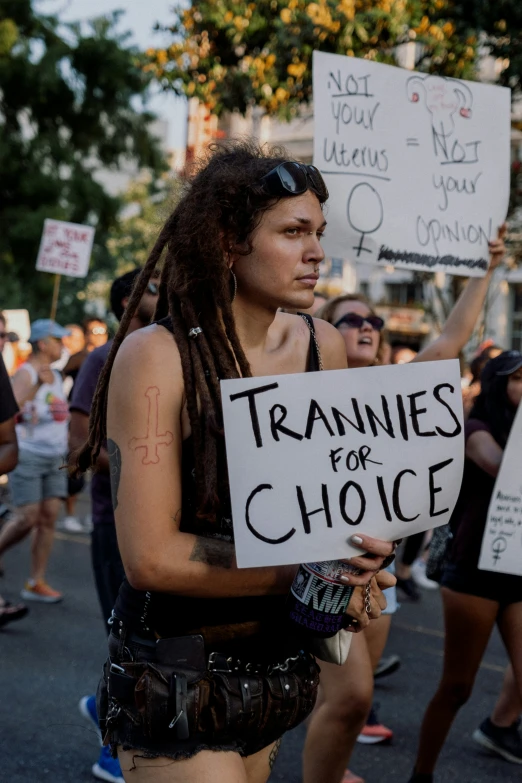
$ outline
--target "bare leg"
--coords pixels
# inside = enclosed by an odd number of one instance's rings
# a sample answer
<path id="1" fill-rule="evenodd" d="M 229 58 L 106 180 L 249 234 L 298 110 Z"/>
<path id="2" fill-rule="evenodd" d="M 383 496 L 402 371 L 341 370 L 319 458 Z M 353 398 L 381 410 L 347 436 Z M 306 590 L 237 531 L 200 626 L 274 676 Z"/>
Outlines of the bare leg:
<path id="1" fill-rule="evenodd" d="M 55 522 L 59 511 L 60 499 L 56 498 L 49 498 L 42 501 L 40 505 L 40 511 L 36 525 L 34 529 L 31 550 L 31 577 L 36 581 L 43 580 L 53 543 Z"/>
<path id="2" fill-rule="evenodd" d="M 77 496 L 76 495 L 72 496 L 69 496 L 65 499 L 66 513 L 67 516 L 75 516 L 75 511 Z"/>
<path id="3" fill-rule="evenodd" d="M 518 718 L 522 711 L 522 601 L 506 607 L 500 615 L 498 625 L 511 662 L 503 684 L 503 689 L 496 706 L 492 719 L 495 724 L 509 726 Z M 505 721 L 497 724 L 496 711 L 500 704 L 500 720 Z M 505 702 L 501 704 L 503 695 L 505 695 Z"/>
<path id="4" fill-rule="evenodd" d="M 274 744 L 245 759 L 233 752 L 202 751 L 190 759 L 176 761 L 166 758 L 151 759 L 143 758 L 138 751 L 122 751 L 120 747 L 118 755 L 126 783 L 266 783 L 271 771 L 271 759 L 274 755 Z"/>
<path id="5" fill-rule="evenodd" d="M 18 508 L 13 519 L 8 522 L 3 528 L 0 533 L 0 555 L 13 546 L 25 538 L 37 522 L 40 507 L 39 504 L 29 504 Z"/>
<path id="6" fill-rule="evenodd" d="M 377 619 L 372 621 L 364 631 L 370 657 L 372 669 L 373 672 L 378 664 L 382 656 L 388 639 L 389 633 L 391 627 L 392 615 L 382 615 Z"/>
<path id="7" fill-rule="evenodd" d="M 426 711 L 422 726 L 415 771 L 422 774 L 429 774 L 433 772 L 439 755 L 457 712 L 467 701 L 471 693 L 477 672 L 497 617 L 499 606 L 497 602 L 453 591 L 447 588 L 441 588 L 441 594 L 443 599 L 446 635 L 445 641 L 443 674 L 437 691 Z"/>
<path id="8" fill-rule="evenodd" d="M 342 667 L 321 662 L 320 691 L 320 700 L 311 718 L 305 743 L 303 758 L 303 783 L 339 783 L 350 758 L 357 737 L 363 727 L 372 703 L 373 691 L 373 671 L 366 641 L 363 632 L 354 636 L 347 660 Z"/>
<path id="9" fill-rule="evenodd" d="M 504 728 L 508 728 L 515 722 L 522 712 L 522 699 L 518 688 L 516 682 L 512 666 L 510 665 L 506 672 L 501 692 L 491 715 L 491 721 L 496 726 Z"/>

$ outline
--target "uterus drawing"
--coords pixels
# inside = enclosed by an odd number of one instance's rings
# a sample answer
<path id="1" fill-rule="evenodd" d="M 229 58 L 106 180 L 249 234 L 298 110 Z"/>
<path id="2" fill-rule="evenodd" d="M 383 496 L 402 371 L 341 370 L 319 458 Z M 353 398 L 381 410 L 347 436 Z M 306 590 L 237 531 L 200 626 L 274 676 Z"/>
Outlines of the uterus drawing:
<path id="1" fill-rule="evenodd" d="M 473 97 L 470 89 L 464 82 L 435 75 L 424 76 L 416 75 L 409 78 L 407 82 L 407 97 L 410 102 L 424 104 L 430 115 L 434 133 L 446 137 L 450 137 L 455 128 L 455 116 L 465 119 L 471 118 L 472 114 Z"/>

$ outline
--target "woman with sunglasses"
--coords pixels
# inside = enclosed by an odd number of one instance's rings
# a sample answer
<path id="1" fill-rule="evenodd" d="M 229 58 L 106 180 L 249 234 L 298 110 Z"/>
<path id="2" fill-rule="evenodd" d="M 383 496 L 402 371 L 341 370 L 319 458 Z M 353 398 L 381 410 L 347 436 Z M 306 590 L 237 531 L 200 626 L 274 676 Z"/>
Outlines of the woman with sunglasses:
<path id="1" fill-rule="evenodd" d="M 309 309 L 323 256 L 320 241 L 326 224 L 322 209 L 328 194 L 318 171 L 241 143 L 217 148 L 187 187 L 175 211 L 167 221 L 138 280 L 100 378 L 93 404 L 89 439 L 78 461 L 83 470 L 93 463 L 107 437 L 118 540 L 126 574 L 114 609 L 108 659 L 98 694 L 98 711 L 104 739 L 118 753 L 126 783 L 201 783 L 262 783 L 268 779 L 281 735 L 308 716 L 315 701 L 319 669 L 303 643 L 290 637 L 284 604 L 297 567 L 236 569 L 220 395 L 220 379 L 311 371 L 347 367 L 343 341 L 330 325 L 278 311 L 282 308 Z M 370 620 L 363 607 L 362 585 L 372 584 L 371 616 L 378 616 L 384 603 L 374 574 L 393 551 L 393 545 L 361 535 L 361 555 L 347 562 L 363 573 L 347 577 L 357 589 L 348 610 L 364 627 Z M 123 338 L 158 260 L 163 259 L 155 324 Z M 384 573 L 377 578 L 387 587 L 394 578 Z"/>
<path id="2" fill-rule="evenodd" d="M 374 710 L 365 726 L 371 708 L 373 693 L 373 673 L 385 648 L 391 624 L 391 617 L 397 608 L 396 591 L 394 587 L 386 592 L 388 607 L 379 619 L 371 624 L 364 632 L 354 636 L 348 659 L 342 668 L 326 663 L 321 665 L 321 684 L 319 703 L 309 724 L 304 754 L 304 783 L 340 783 L 357 739 L 362 730 L 361 741 L 366 744 L 389 741 L 393 735 L 391 730 L 381 725 Z M 317 312 L 317 317 L 322 318 L 335 326 L 343 338 L 348 367 L 369 367 L 381 364 L 385 346 L 384 333 L 385 322 L 375 312 L 367 298 L 358 294 L 345 294 L 332 299 Z M 490 267 L 485 277 L 471 279 L 448 317 L 440 336 L 416 355 L 414 362 L 456 358 L 469 340 L 482 309 L 493 271 L 500 263 L 505 251 L 503 239 L 507 227 L 501 226 L 497 239 L 490 242 Z M 362 780 L 345 771 L 345 783 Z"/>

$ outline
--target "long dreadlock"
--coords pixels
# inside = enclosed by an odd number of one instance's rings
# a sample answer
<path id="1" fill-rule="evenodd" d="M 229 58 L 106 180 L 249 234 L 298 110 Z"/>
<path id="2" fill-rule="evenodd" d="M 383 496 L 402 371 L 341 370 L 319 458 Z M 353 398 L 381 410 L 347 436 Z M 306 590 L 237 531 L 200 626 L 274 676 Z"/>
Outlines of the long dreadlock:
<path id="1" fill-rule="evenodd" d="M 158 262 L 164 255 L 155 320 L 170 316 L 181 360 L 187 404 L 194 445 L 198 517 L 215 520 L 219 507 L 229 499 L 219 379 L 251 376 L 251 370 L 237 334 L 233 313 L 227 251 L 247 255 L 252 251 L 251 235 L 265 212 L 277 203 L 278 199 L 267 195 L 258 183 L 262 176 L 288 158 L 281 149 L 265 150 L 250 142 L 242 141 L 216 145 L 191 182 L 187 184 L 180 202 L 164 226 L 135 285 L 97 386 L 92 405 L 88 440 L 78 457 L 78 469 L 84 471 L 94 464 L 106 439 L 106 423 L 109 380 L 116 355 Z M 190 339 L 188 331 L 198 326 L 203 329 L 196 339 Z"/>

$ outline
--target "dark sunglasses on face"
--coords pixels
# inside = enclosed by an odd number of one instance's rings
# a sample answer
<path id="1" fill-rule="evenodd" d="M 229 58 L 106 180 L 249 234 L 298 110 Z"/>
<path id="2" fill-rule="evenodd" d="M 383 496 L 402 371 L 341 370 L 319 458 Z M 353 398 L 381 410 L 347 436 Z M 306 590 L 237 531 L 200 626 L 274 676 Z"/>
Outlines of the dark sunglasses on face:
<path id="1" fill-rule="evenodd" d="M 159 288 L 157 284 L 153 282 L 149 282 L 147 285 L 147 292 L 152 295 L 157 296 L 159 292 Z"/>
<path id="2" fill-rule="evenodd" d="M 373 330 L 380 332 L 384 326 L 384 320 L 376 315 L 370 315 L 366 317 L 362 317 L 361 315 L 354 313 L 348 313 L 333 324 L 338 329 L 340 325 L 345 325 L 349 328 L 360 329 L 366 321 L 371 326 Z"/>
<path id="3" fill-rule="evenodd" d="M 260 182 L 268 194 L 275 196 L 301 195 L 309 189 L 316 193 L 322 201 L 326 201 L 329 196 L 326 185 L 319 171 L 315 166 L 291 161 L 284 161 L 261 178 Z"/>

